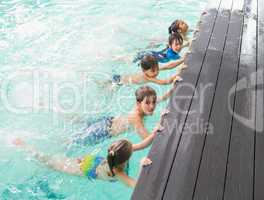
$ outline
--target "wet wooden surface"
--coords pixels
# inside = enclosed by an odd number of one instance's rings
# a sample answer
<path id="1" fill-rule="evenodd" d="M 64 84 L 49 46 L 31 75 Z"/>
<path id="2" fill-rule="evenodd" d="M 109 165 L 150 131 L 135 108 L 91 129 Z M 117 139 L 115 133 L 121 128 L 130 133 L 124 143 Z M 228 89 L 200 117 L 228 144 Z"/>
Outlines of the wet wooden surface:
<path id="1" fill-rule="evenodd" d="M 185 80 L 177 85 L 168 105 L 170 113 L 163 118 L 162 122 L 165 129 L 159 132 L 152 145 L 149 156 L 154 161 L 152 165 L 143 169 L 132 197 L 133 200 L 158 200 L 162 199 L 169 200 L 213 200 L 217 199 L 236 200 L 264 200 L 264 192 L 262 188 L 264 184 L 264 160 L 261 155 L 264 150 L 263 119 L 263 96 L 264 41 L 264 1 L 256 0 L 216 0 L 210 2 L 208 7 L 201 17 L 199 31 L 196 35 L 197 39 L 192 43 L 192 52 L 188 57 L 186 62 L 188 66 L 181 77 Z"/>

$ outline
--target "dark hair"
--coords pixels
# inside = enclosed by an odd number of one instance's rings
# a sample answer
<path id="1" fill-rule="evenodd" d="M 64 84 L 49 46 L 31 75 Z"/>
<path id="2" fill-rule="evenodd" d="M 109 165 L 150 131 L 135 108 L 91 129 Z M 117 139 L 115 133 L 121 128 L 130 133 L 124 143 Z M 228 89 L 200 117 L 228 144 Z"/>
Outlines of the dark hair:
<path id="1" fill-rule="evenodd" d="M 146 96 L 147 97 L 154 96 L 155 98 L 157 97 L 156 92 L 154 89 L 148 86 L 142 86 L 138 88 L 135 93 L 137 103 L 138 102 L 142 102 Z"/>
<path id="2" fill-rule="evenodd" d="M 174 41 L 179 42 L 182 46 L 183 40 L 182 36 L 178 33 L 177 32 L 172 34 L 169 36 L 168 42 L 170 46 L 172 45 Z"/>
<path id="3" fill-rule="evenodd" d="M 178 33 L 179 28 L 179 24 L 181 20 L 176 20 L 169 26 L 168 30 L 169 34 L 172 34 L 177 32 Z"/>
<path id="4" fill-rule="evenodd" d="M 129 160 L 129 159 L 132 154 L 132 143 L 127 140 L 123 139 L 122 139 L 112 143 L 108 150 L 107 161 L 111 172 L 114 177 L 115 173 L 113 172 L 113 168 L 117 168 L 122 164 Z"/>
<path id="5" fill-rule="evenodd" d="M 153 68 L 158 67 L 158 62 L 156 58 L 157 57 L 155 57 L 152 55 L 146 55 L 141 59 L 141 63 L 140 64 L 143 71 L 149 70 L 149 69 Z"/>

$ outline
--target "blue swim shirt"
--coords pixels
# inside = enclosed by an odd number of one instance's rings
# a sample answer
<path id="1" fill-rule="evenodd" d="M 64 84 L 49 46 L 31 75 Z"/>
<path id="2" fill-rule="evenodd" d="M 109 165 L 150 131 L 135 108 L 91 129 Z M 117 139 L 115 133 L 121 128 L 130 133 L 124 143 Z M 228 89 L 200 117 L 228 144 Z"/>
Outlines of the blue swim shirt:
<path id="1" fill-rule="evenodd" d="M 166 54 L 166 58 L 170 60 L 168 61 L 175 60 L 176 60 L 180 58 L 180 57 L 179 53 L 178 53 L 174 51 L 170 48 L 168 48 Z"/>
<path id="2" fill-rule="evenodd" d="M 170 61 L 179 59 L 180 57 L 179 53 L 175 52 L 170 48 L 169 48 L 158 51 L 152 51 L 148 52 L 148 51 L 139 52 L 133 61 L 134 62 L 136 62 L 140 60 L 146 55 L 152 55 L 161 63 L 165 63 Z"/>

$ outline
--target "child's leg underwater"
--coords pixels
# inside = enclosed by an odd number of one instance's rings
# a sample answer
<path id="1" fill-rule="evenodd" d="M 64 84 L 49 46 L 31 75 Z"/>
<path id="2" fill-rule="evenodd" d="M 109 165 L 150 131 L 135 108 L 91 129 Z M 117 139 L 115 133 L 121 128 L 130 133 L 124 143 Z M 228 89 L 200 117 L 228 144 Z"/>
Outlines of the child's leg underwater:
<path id="1" fill-rule="evenodd" d="M 29 153 L 36 159 L 40 162 L 51 168 L 55 170 L 74 175 L 82 175 L 82 172 L 81 172 L 78 159 L 66 158 L 68 157 L 62 156 L 51 156 L 47 154 L 45 154 L 37 150 L 35 147 L 28 145 L 25 143 L 20 139 L 16 139 L 13 143 L 17 146 Z"/>

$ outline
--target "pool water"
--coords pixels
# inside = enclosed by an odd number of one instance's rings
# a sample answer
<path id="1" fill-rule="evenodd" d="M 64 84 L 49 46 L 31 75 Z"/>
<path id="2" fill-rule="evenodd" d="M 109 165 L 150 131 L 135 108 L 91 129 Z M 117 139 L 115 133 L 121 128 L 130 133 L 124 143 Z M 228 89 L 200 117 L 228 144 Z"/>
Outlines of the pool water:
<path id="1" fill-rule="evenodd" d="M 201 12 L 206 4 L 206 0 L 144 0 L 123 1 L 119 0 L 74 0 L 1 0 L 0 5 L 0 84 L 1 88 L 0 117 L 0 199 L 6 200 L 15 199 L 73 199 L 104 200 L 129 199 L 133 191 L 120 183 L 111 183 L 100 181 L 94 181 L 57 172 L 47 168 L 25 153 L 18 150 L 12 146 L 10 141 L 16 137 L 20 137 L 28 143 L 34 145 L 43 152 L 51 154 L 60 154 L 73 157 L 91 153 L 106 156 L 107 148 L 110 143 L 116 139 L 125 137 L 135 143 L 141 141 L 135 132 L 128 132 L 119 137 L 107 140 L 95 146 L 81 147 L 69 147 L 66 142 L 71 136 L 85 126 L 85 121 L 108 115 L 116 116 L 128 113 L 133 108 L 135 101 L 134 92 L 138 86 L 125 86 L 109 89 L 101 84 L 113 74 L 127 74 L 136 72 L 141 69 L 138 65 L 119 58 L 129 57 L 146 48 L 153 41 L 167 38 L 167 29 L 171 22 L 178 18 L 183 19 L 188 22 L 190 28 L 195 28 Z M 139 162 L 142 157 L 147 155 L 149 149 L 133 154 L 130 164 L 130 175 L 136 178 L 139 174 Z M 160 111 L 166 107 L 167 102 L 162 102 L 157 108 L 153 116 L 147 117 L 145 121 L 147 129 L 151 131 L 159 119 Z M 161 95 L 172 86 L 159 86 L 151 84 L 157 91 L 158 95 Z M 166 78 L 173 74 L 175 70 L 162 72 L 159 78 Z M 163 49 L 167 43 L 163 43 L 158 49 Z"/>

